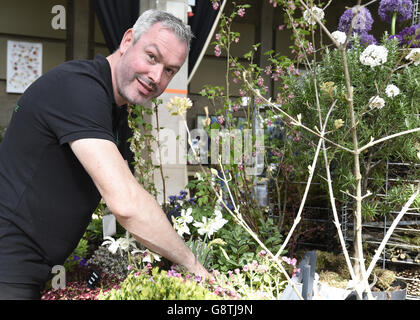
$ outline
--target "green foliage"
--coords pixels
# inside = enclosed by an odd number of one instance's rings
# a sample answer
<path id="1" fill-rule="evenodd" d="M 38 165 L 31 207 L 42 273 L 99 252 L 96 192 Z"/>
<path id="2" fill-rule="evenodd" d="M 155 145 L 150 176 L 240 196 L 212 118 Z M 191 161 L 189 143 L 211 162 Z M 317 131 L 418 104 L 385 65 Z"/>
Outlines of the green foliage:
<path id="1" fill-rule="evenodd" d="M 398 47 L 398 41 L 389 39 L 386 33 L 380 43 L 388 50 L 387 62 L 380 66 L 374 67 L 363 65 L 360 61 L 360 56 L 365 48 L 355 36 L 352 41 L 352 47 L 345 51 L 351 82 L 353 88 L 355 116 L 357 120 L 357 133 L 360 147 L 370 142 L 372 138 L 378 139 L 399 132 L 420 127 L 418 104 L 420 97 L 420 88 L 418 81 L 420 74 L 420 67 L 413 64 L 405 65 L 404 58 L 408 51 Z M 344 76 L 342 58 L 340 50 L 327 48 L 317 67 L 303 76 L 290 75 L 287 80 L 288 90 L 282 95 L 293 94 L 293 99 L 287 100 L 283 106 L 290 115 L 301 114 L 304 125 L 310 128 L 319 127 L 316 104 L 316 96 L 319 92 L 319 101 L 323 120 L 334 100 L 335 106 L 327 126 L 327 138 L 353 150 L 350 123 L 350 118 Z M 363 193 L 369 190 L 375 194 L 383 193 L 385 184 L 386 161 L 397 162 L 417 162 L 420 134 L 414 133 L 385 141 L 366 150 L 360 155 Z M 337 199 L 345 202 L 349 200 L 343 191 L 353 192 L 355 188 L 355 178 L 353 174 L 353 154 L 331 146 L 328 150 L 328 156 L 331 161 L 331 167 L 334 190 Z M 376 203 L 375 197 L 373 202 L 364 205 L 364 216 L 370 218 L 386 213 Z M 312 148 L 303 144 L 291 144 L 287 146 L 289 154 L 306 154 L 310 158 Z M 369 107 L 369 100 L 377 95 L 385 100 L 385 106 L 381 109 Z M 400 88 L 400 94 L 389 98 L 384 90 L 389 83 Z M 302 137 L 313 140 L 314 135 L 301 131 Z M 315 88 L 313 79 L 314 73 L 317 78 L 317 88 Z M 337 128 L 337 121 L 341 121 L 343 125 Z M 326 183 L 321 179 L 322 185 L 326 191 Z M 300 159 L 298 163 L 306 163 Z"/>
<path id="2" fill-rule="evenodd" d="M 403 185 L 398 185 L 390 189 L 388 194 L 386 198 L 386 204 L 389 206 L 393 206 L 389 209 L 395 209 L 395 206 L 403 206 L 408 200 L 415 190 L 415 186 L 412 184 L 405 184 Z M 420 195 L 418 195 L 415 199 L 411 207 L 416 208 L 420 208 Z"/>
<path id="3" fill-rule="evenodd" d="M 211 268 L 212 261 L 214 258 L 214 247 L 217 245 L 223 246 L 225 243 L 222 239 L 218 238 L 207 242 L 205 242 L 199 238 L 195 238 L 191 236 L 187 243 L 188 246 L 196 257 L 199 262 L 207 269 Z"/>
<path id="4" fill-rule="evenodd" d="M 153 152 L 152 144 L 156 141 L 156 137 L 153 134 L 153 127 L 150 123 L 149 119 L 154 113 L 157 106 L 162 103 L 161 100 L 153 99 L 153 107 L 148 107 L 141 105 L 131 105 L 129 108 L 128 125 L 133 131 L 133 136 L 127 140 L 130 144 L 130 150 L 133 152 L 134 158 L 133 164 L 135 172 L 135 176 L 138 181 L 147 191 L 153 195 L 157 195 L 157 190 L 153 180 L 153 173 L 154 165 L 151 159 L 146 159 L 144 154 L 152 154 Z"/>
<path id="5" fill-rule="evenodd" d="M 226 243 L 220 247 L 216 247 L 213 253 L 213 261 L 212 268 L 219 270 L 221 272 L 226 272 L 233 269 L 242 267 L 247 264 L 247 263 L 256 259 L 258 254 L 262 249 L 249 233 L 245 232 L 241 226 L 237 224 L 231 219 L 219 232 L 218 236 Z M 261 236 L 261 240 L 270 251 L 276 254 L 280 247 L 282 242 L 282 237 L 274 223 L 272 218 L 267 218 L 266 220 L 262 219 L 259 220 L 259 233 Z"/>
<path id="6" fill-rule="evenodd" d="M 105 295 L 101 295 L 100 299 L 107 300 L 215 300 L 219 298 L 214 294 L 193 280 L 187 280 L 179 277 L 169 276 L 166 271 L 155 268 L 152 271 L 151 275 L 147 273 L 140 273 L 139 275 L 131 274 L 125 279 L 118 290 L 113 289 Z"/>

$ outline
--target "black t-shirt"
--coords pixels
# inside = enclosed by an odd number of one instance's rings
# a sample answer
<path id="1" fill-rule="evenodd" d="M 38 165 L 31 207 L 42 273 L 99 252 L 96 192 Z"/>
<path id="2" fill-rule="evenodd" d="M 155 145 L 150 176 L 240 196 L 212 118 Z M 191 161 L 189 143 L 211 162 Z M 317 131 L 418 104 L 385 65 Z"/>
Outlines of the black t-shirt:
<path id="1" fill-rule="evenodd" d="M 105 57 L 99 55 L 93 60 L 83 60 L 67 62 L 46 73 L 32 84 L 19 99 L 0 147 L 0 282 L 32 283 L 41 284 L 51 276 L 51 269 L 54 265 L 63 263 L 77 245 L 91 219 L 92 214 L 100 201 L 101 197 L 95 185 L 70 148 L 68 142 L 84 138 L 97 138 L 109 140 L 117 144 L 124 158 L 129 157 L 127 139 L 130 132 L 127 123 L 127 111 L 125 106 L 117 106 L 114 100 L 110 67 Z"/>

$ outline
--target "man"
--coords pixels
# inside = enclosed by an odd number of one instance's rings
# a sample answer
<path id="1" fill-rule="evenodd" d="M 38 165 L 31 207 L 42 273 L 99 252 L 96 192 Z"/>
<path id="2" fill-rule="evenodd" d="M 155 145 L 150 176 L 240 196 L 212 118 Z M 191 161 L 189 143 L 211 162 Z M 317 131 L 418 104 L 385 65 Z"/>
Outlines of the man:
<path id="1" fill-rule="evenodd" d="M 191 36 L 189 28 L 172 15 L 161 11 L 150 10 L 142 14 L 132 29 L 127 30 L 117 51 L 107 57 L 98 56 L 92 61 L 83 60 L 67 62 L 46 73 L 31 85 L 19 99 L 0 149 L 0 299 L 40 299 L 40 290 L 51 275 L 53 265 L 62 264 L 77 245 L 91 219 L 92 214 L 102 197 L 120 224 L 141 243 L 175 263 L 183 265 L 191 272 L 204 277 L 210 276 L 174 230 L 156 200 L 138 184 L 121 153 L 123 140 L 119 135 L 122 126 L 126 125 L 126 104 L 141 104 L 161 94 L 184 63 L 188 53 Z"/>

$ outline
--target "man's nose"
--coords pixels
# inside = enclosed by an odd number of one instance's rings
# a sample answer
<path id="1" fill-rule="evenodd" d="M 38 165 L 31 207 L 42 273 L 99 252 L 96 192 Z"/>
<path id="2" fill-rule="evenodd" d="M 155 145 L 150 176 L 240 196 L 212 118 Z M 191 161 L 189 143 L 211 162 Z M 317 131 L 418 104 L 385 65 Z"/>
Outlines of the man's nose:
<path id="1" fill-rule="evenodd" d="M 156 64 L 151 70 L 149 74 L 150 79 L 155 83 L 153 84 L 159 84 L 162 76 L 163 70 L 163 66 L 159 64 Z"/>

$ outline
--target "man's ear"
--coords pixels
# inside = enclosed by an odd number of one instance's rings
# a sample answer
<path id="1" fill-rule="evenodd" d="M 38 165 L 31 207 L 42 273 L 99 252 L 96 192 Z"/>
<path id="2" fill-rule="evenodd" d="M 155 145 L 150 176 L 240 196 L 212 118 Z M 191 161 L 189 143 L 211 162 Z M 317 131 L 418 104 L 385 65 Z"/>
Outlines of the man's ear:
<path id="1" fill-rule="evenodd" d="M 125 32 L 125 33 L 121 41 L 119 49 L 121 55 L 125 53 L 130 46 L 134 43 L 134 30 L 131 28 Z"/>

